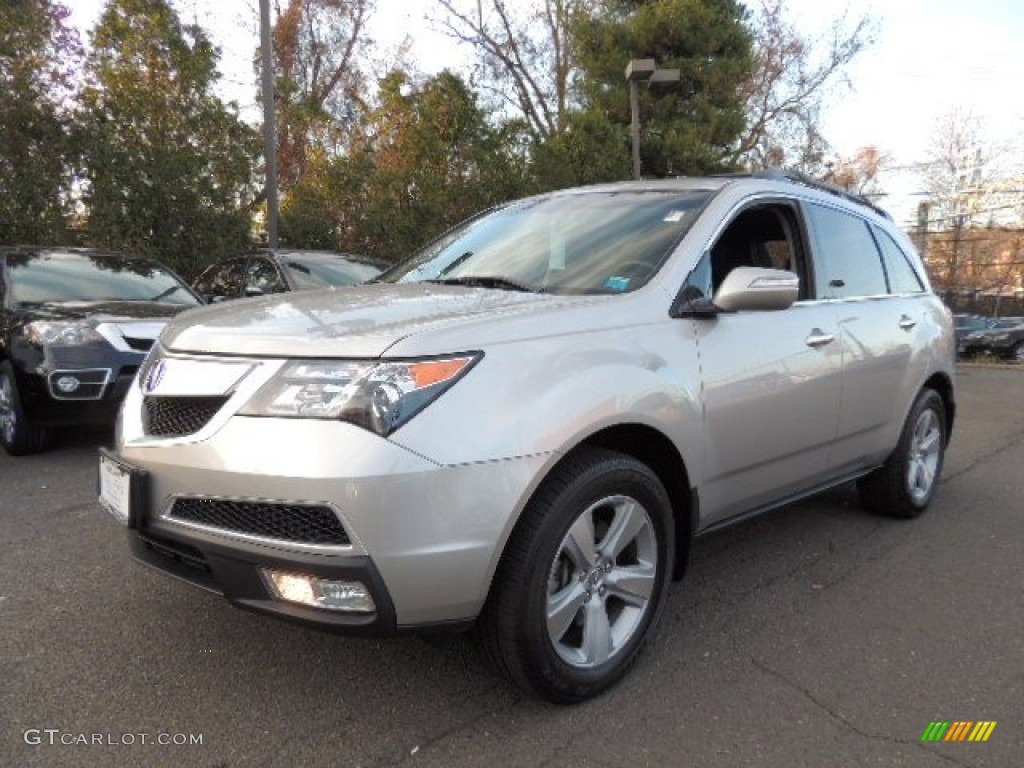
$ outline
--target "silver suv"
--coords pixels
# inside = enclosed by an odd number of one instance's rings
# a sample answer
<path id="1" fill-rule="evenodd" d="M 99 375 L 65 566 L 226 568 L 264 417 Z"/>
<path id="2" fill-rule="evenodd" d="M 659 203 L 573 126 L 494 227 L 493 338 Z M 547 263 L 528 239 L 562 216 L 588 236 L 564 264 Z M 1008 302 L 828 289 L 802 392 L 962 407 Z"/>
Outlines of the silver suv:
<path id="1" fill-rule="evenodd" d="M 244 300 L 190 311 L 170 323 L 137 376 L 122 410 L 114 449 L 100 456 L 101 502 L 125 524 L 134 557 L 250 609 L 339 631 L 374 634 L 475 625 L 486 652 L 508 679 L 554 702 L 575 702 L 598 693 L 623 676 L 655 629 L 671 580 L 681 578 L 694 537 L 838 484 L 856 480 L 866 507 L 903 519 L 921 514 L 936 491 L 954 415 L 954 339 L 950 315 L 933 293 L 914 248 L 886 216 L 865 202 L 802 180 L 775 175 L 628 183 L 568 190 L 503 205 L 457 227 L 368 286 Z"/>

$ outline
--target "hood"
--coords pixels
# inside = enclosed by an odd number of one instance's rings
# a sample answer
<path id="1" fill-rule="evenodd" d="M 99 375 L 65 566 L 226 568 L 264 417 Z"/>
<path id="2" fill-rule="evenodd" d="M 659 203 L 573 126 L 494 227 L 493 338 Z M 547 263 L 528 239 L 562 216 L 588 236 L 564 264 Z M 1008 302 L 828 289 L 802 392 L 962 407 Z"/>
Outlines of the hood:
<path id="1" fill-rule="evenodd" d="M 131 301 L 87 302 L 79 301 L 55 302 L 27 305 L 19 305 L 18 309 L 22 311 L 33 320 L 85 320 L 94 326 L 103 323 L 114 323 L 125 320 L 154 320 L 167 319 L 189 308 L 187 305 L 179 305 L 157 302 Z"/>
<path id="2" fill-rule="evenodd" d="M 162 344 L 171 351 L 236 355 L 306 357 L 378 357 L 404 338 L 480 322 L 499 323 L 512 317 L 530 314 L 542 307 L 562 304 L 575 298 L 467 287 L 420 283 L 412 284 L 382 284 L 281 294 L 271 297 L 237 300 L 191 310 L 170 323 L 162 336 Z"/>

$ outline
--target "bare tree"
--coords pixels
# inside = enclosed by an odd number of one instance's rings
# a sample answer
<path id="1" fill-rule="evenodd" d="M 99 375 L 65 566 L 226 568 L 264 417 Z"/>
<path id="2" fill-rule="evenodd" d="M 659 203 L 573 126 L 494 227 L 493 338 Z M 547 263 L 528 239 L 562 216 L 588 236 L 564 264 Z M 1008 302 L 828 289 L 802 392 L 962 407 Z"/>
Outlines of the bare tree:
<path id="1" fill-rule="evenodd" d="M 361 110 L 364 75 L 358 67 L 359 58 L 372 43 L 366 34 L 366 25 L 374 7 L 374 0 L 287 0 L 285 7 L 277 6 L 273 34 L 274 40 L 279 123 L 278 140 L 279 175 L 282 188 L 289 189 L 303 176 L 311 153 L 314 149 L 331 153 L 343 142 L 345 129 L 351 125 Z"/>
<path id="2" fill-rule="evenodd" d="M 955 108 L 937 118 L 930 142 L 926 160 L 920 166 L 921 179 L 928 196 L 928 228 L 938 235 L 932 240 L 939 245 L 929 257 L 945 288 L 952 291 L 977 291 L 999 293 L 1019 285 L 1023 274 L 1020 262 L 1020 214 L 1022 197 L 1021 179 L 1015 176 L 1013 167 L 1005 164 L 1006 152 L 984 136 L 983 123 L 976 114 L 961 108 Z"/>
<path id="3" fill-rule="evenodd" d="M 451 38 L 475 48 L 479 52 L 481 86 L 497 98 L 502 107 L 522 116 L 532 133 L 539 138 L 547 138 L 564 132 L 568 123 L 571 79 L 574 67 L 570 43 L 570 23 L 575 13 L 591 4 L 588 0 L 529 0 L 525 2 L 508 2 L 504 0 L 434 0 L 444 14 L 432 20 Z"/>
<path id="4" fill-rule="evenodd" d="M 874 41 L 875 23 L 866 16 L 849 23 L 845 15 L 834 20 L 826 34 L 808 37 L 802 34 L 788 21 L 785 0 L 762 0 L 751 21 L 754 40 L 755 72 L 744 88 L 747 110 L 747 126 L 737 145 L 732 161 L 755 169 L 773 166 L 786 166 L 810 172 L 820 171 L 828 145 L 820 129 L 821 111 L 828 98 L 845 79 L 845 74 L 850 63 Z"/>
<path id="5" fill-rule="evenodd" d="M 983 137 L 981 123 L 977 115 L 961 108 L 954 108 L 938 118 L 931 137 L 926 160 L 921 167 L 921 175 L 932 209 L 931 221 L 941 229 L 986 223 L 995 208 L 991 193 L 998 182 L 997 170 L 992 163 L 994 151 Z"/>
<path id="6" fill-rule="evenodd" d="M 878 187 L 879 174 L 889 158 L 875 146 L 866 146 L 858 149 L 852 157 L 839 159 L 826 163 L 826 170 L 824 180 L 856 194 L 865 195 L 873 195 L 880 194 Z"/>

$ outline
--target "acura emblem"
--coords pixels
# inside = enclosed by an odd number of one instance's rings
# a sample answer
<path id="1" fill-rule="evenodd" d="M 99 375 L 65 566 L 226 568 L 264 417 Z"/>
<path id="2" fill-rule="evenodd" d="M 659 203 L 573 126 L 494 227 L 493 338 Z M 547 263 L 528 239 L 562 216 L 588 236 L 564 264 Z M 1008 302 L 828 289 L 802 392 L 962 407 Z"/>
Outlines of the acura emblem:
<path id="1" fill-rule="evenodd" d="M 161 359 L 148 371 L 144 383 L 144 394 L 152 394 L 156 389 L 163 378 L 166 371 L 166 359 Z"/>

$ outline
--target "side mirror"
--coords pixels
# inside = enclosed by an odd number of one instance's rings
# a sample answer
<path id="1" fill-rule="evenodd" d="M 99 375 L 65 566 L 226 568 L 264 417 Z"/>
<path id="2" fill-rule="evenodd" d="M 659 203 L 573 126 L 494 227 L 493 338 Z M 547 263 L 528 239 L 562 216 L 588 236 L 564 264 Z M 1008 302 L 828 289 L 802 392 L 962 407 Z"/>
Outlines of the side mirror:
<path id="1" fill-rule="evenodd" d="M 726 276 L 713 298 L 713 303 L 719 310 L 728 312 L 741 311 L 767 311 L 787 309 L 797 300 L 799 292 L 799 277 L 791 271 L 750 267 L 736 267 Z"/>
<path id="2" fill-rule="evenodd" d="M 245 288 L 244 295 L 247 297 L 256 297 L 265 295 L 265 291 L 259 287 L 253 286 L 248 286 Z"/>

